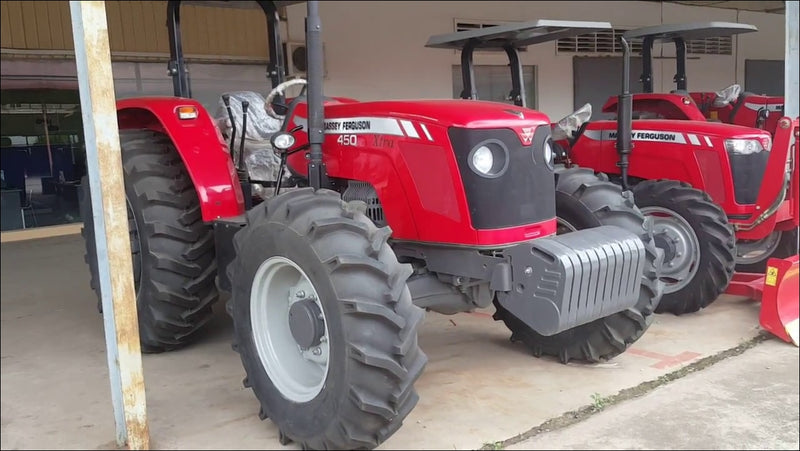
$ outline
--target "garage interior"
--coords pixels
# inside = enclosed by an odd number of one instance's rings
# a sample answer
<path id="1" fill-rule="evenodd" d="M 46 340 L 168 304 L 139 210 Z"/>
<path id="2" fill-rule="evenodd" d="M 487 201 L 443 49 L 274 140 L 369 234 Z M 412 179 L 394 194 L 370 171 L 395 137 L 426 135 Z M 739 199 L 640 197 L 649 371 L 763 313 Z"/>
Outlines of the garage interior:
<path id="1" fill-rule="evenodd" d="M 87 166 L 68 2 L 2 2 L 2 116 L 2 272 L 2 449 L 108 449 L 116 446 L 103 323 L 84 262 L 77 194 Z M 747 448 L 797 449 L 797 434 L 771 432 L 767 425 L 776 420 L 795 426 L 798 382 L 796 349 L 767 335 L 758 326 L 759 304 L 741 297 L 722 295 L 711 307 L 688 316 L 658 315 L 645 336 L 612 362 L 598 364 L 562 363 L 551 357 L 533 358 L 525 348 L 509 341 L 507 328 L 492 319 L 493 308 L 451 315 L 428 312 L 420 333 L 420 343 L 430 363 L 417 385 L 421 401 L 398 432 L 378 449 L 552 449 L 551 432 L 565 431 L 598 412 L 623 409 L 627 403 L 664 389 L 667 384 L 728 360 L 732 362 L 754 348 L 780 358 L 778 362 L 763 359 L 784 379 L 763 389 L 775 391 L 768 419 L 756 415 L 733 431 L 715 430 L 714 418 L 693 425 L 652 412 L 642 420 L 662 423 L 664 429 L 687 430 L 673 437 L 625 438 L 640 448 L 664 446 L 670 438 L 676 448 L 697 446 L 691 436 L 704 435 L 707 445 L 738 444 Z M 230 351 L 233 327 L 220 302 L 201 340 L 184 350 L 143 357 L 151 447 L 164 449 L 281 448 L 279 429 L 270 420 L 259 421 L 259 403 L 241 383 L 245 375 L 237 354 Z M 219 112 L 219 95 L 233 85 L 242 90 L 267 92 L 265 27 L 259 16 L 240 9 L 189 8 L 185 30 L 194 97 L 211 113 Z M 172 82 L 166 75 L 166 37 L 162 34 L 164 2 L 107 2 L 116 98 L 172 94 Z M 599 112 L 602 102 L 619 91 L 620 52 L 586 55 L 565 51 L 559 55 L 571 69 L 569 97 L 560 99 L 557 112 L 570 112 L 588 102 Z M 757 54 L 740 55 L 736 41 L 718 54 L 693 54 L 691 65 L 737 62 L 736 72 L 728 77 L 748 90 L 769 95 L 783 95 L 783 39 L 763 59 Z M 700 11 L 702 16 L 756 14 L 767 23 L 783 23 L 784 1 L 641 1 Z M 505 102 L 506 87 L 499 59 L 480 56 L 477 77 L 488 99 Z M 531 108 L 554 107 L 545 92 L 553 74 L 540 65 L 526 63 L 523 75 Z M 436 87 L 427 86 L 427 97 L 457 98 L 462 89 L 455 57 L 441 66 Z M 281 11 L 288 54 L 302 45 L 302 7 L 291 6 Z M 344 86 L 348 96 L 358 91 L 333 60 L 326 64 L 325 85 Z M 371 81 L 366 68 L 353 68 L 367 87 L 367 97 L 390 87 Z M 580 449 L 621 447 L 620 442 L 597 442 L 587 439 L 562 445 Z M 287 60 L 289 76 L 304 76 L 302 63 Z M 727 84 L 699 76 L 703 89 L 722 88 Z M 739 401 L 740 392 L 726 387 L 718 396 Z M 325 56 L 347 52 L 326 40 Z M 674 68 L 666 63 L 660 76 L 668 83 Z M 649 16 L 636 25 L 627 18 L 626 26 L 661 23 Z M 639 64 L 634 60 L 630 80 L 637 80 Z M 470 23 L 454 12 L 451 23 Z M 293 442 L 283 449 L 302 449 Z"/>

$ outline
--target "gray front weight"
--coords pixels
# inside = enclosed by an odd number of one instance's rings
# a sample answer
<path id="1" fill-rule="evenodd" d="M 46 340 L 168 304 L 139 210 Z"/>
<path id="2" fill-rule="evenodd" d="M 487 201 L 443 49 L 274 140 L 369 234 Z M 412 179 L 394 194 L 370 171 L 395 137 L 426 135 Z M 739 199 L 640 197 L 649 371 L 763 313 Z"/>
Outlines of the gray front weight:
<path id="1" fill-rule="evenodd" d="M 501 291 L 497 293 L 498 300 L 503 307 L 541 335 L 549 336 L 624 310 L 635 305 L 639 298 L 640 286 L 646 258 L 644 244 L 635 234 L 616 226 L 602 226 L 557 236 L 543 238 L 513 246 L 504 250 L 503 254 L 510 260 L 510 291 Z"/>

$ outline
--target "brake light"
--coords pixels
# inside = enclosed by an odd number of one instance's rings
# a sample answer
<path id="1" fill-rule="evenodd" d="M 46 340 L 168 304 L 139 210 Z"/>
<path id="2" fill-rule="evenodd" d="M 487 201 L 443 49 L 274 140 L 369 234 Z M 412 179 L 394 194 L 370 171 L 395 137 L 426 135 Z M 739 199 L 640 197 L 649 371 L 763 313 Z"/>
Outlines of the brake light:
<path id="1" fill-rule="evenodd" d="M 190 120 L 198 118 L 198 112 L 196 106 L 181 106 L 176 108 L 176 112 L 179 119 L 184 120 Z"/>

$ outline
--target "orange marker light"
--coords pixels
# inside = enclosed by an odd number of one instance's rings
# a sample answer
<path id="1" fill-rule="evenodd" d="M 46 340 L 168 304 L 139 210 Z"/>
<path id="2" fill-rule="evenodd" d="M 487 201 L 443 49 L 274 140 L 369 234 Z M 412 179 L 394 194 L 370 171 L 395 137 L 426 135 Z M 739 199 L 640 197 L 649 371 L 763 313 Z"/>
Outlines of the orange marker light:
<path id="1" fill-rule="evenodd" d="M 192 106 L 179 106 L 176 110 L 179 119 L 184 120 L 196 119 L 198 116 L 198 112 L 196 107 Z"/>

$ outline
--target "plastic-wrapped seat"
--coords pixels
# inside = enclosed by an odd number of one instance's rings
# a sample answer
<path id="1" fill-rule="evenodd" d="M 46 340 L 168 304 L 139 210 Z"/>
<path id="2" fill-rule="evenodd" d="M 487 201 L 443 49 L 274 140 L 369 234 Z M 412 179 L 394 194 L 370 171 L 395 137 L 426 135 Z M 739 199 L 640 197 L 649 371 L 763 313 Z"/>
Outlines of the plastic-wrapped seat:
<path id="1" fill-rule="evenodd" d="M 251 179 L 255 181 L 273 182 L 277 180 L 280 164 L 280 159 L 273 150 L 270 141 L 271 136 L 281 128 L 281 121 L 267 115 L 265 107 L 265 99 L 261 94 L 251 91 L 235 91 L 222 94 L 229 96 L 229 102 L 236 131 L 233 158 L 238 158 L 241 143 L 243 120 L 243 113 L 242 102 L 249 102 L 244 144 L 243 162 Z M 232 132 L 231 120 L 221 95 L 214 117 L 219 128 L 229 145 Z M 260 198 L 265 198 L 271 195 L 271 190 L 254 184 L 254 191 Z"/>

